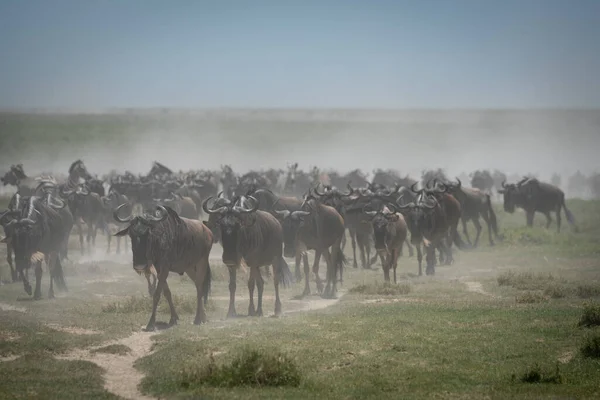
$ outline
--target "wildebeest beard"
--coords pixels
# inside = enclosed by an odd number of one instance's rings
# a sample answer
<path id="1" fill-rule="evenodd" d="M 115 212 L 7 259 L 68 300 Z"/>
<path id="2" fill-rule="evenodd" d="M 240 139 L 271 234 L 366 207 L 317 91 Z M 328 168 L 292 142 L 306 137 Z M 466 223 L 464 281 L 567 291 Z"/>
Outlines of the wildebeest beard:
<path id="1" fill-rule="evenodd" d="M 284 256 L 290 258 L 295 256 L 296 252 L 296 244 L 297 234 L 302 221 L 300 217 L 294 215 L 290 215 L 290 216 L 281 221 L 283 233 L 284 247 Z"/>
<path id="2" fill-rule="evenodd" d="M 388 220 L 383 214 L 379 214 L 374 217 L 373 222 L 374 242 L 376 250 L 385 250 L 386 246 L 385 240 L 388 229 Z"/>
<path id="3" fill-rule="evenodd" d="M 15 256 L 16 269 L 20 272 L 28 268 L 31 262 L 31 256 L 38 249 L 42 236 L 41 227 L 39 226 L 26 224 L 22 222 L 18 222 L 13 231 L 12 242 L 13 249 Z"/>

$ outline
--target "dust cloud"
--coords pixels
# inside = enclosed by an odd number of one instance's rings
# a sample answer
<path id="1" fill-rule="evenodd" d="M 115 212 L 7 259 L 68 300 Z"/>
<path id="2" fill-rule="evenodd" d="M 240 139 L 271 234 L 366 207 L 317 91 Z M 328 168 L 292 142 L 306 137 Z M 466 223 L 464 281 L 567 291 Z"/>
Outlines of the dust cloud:
<path id="1" fill-rule="evenodd" d="M 94 115 L 88 128 L 99 132 L 83 140 L 78 135 L 85 136 L 85 132 L 65 131 L 63 140 L 58 142 L 49 135 L 20 150 L 2 154 L 2 170 L 6 169 L 10 163 L 22 162 L 31 175 L 43 172 L 65 173 L 73 160 L 82 158 L 91 172 L 101 175 L 113 170 L 120 172 L 147 173 L 155 159 L 175 170 L 204 169 L 220 169 L 221 165 L 230 164 L 238 174 L 250 169 L 285 168 L 289 162 L 298 162 L 301 170 L 308 171 L 312 166 L 344 172 L 359 168 L 368 174 L 377 168 L 391 168 L 418 178 L 424 169 L 443 168 L 451 176 L 480 169 L 499 169 L 508 175 L 533 173 L 547 180 L 554 173 L 568 176 L 579 170 L 585 173 L 600 172 L 600 159 L 595 155 L 600 146 L 600 112 L 592 110 L 518 111 L 418 111 L 234 110 L 185 112 L 176 110 L 167 114 L 149 111 Z M 85 116 L 61 115 L 59 119 L 79 118 L 85 120 Z M 116 127 L 113 118 L 123 119 L 127 120 Z M 49 124 L 56 123 L 56 114 Z M 20 138 L 27 140 L 27 132 Z"/>

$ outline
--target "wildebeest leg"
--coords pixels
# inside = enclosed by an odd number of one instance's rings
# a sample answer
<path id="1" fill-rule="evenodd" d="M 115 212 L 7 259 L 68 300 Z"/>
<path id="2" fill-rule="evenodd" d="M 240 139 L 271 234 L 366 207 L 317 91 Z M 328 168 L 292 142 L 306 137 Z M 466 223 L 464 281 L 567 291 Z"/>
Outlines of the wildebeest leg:
<path id="1" fill-rule="evenodd" d="M 261 271 L 259 267 L 256 268 L 255 276 L 258 293 L 256 316 L 263 316 L 262 301 L 263 297 L 264 285 L 264 280 L 262 276 Z"/>
<path id="2" fill-rule="evenodd" d="M 7 255 L 6 259 L 11 271 L 11 278 L 13 283 L 18 281 L 20 277 L 19 276 L 17 272 L 16 268 L 13 263 L 13 259 L 12 255 L 13 253 L 12 248 L 12 244 L 9 242 L 7 242 Z"/>
<path id="3" fill-rule="evenodd" d="M 413 257 L 414 255 L 414 251 L 413 247 L 410 242 L 408 238 L 404 241 L 404 244 L 408 247 L 409 253 L 409 257 Z"/>
<path id="4" fill-rule="evenodd" d="M 479 217 L 476 217 L 472 218 L 473 223 L 475 226 L 477 232 L 476 235 L 475 241 L 473 245 L 475 248 L 476 246 L 477 248 L 480 237 L 482 229 L 481 223 L 479 221 Z"/>
<path id="5" fill-rule="evenodd" d="M 83 228 L 80 221 L 79 222 L 79 217 L 76 217 L 77 219 L 76 225 L 77 227 L 79 238 L 80 243 L 80 247 L 81 255 L 84 255 L 85 251 L 84 246 L 83 232 Z"/>
<path id="6" fill-rule="evenodd" d="M 172 299 L 172 297 L 169 286 L 168 287 L 168 282 L 165 280 L 163 284 L 163 291 L 165 298 L 166 298 L 169 305 L 171 317 L 170 315 L 169 327 L 170 326 L 176 325 L 179 318 L 176 312 Z"/>
<path id="7" fill-rule="evenodd" d="M 93 230 L 92 224 L 88 222 L 87 225 L 87 238 L 86 236 L 87 252 L 89 254 L 91 254 L 91 248 L 92 232 L 92 228 Z"/>
<path id="8" fill-rule="evenodd" d="M 556 212 L 557 231 L 559 233 L 560 233 L 561 225 L 561 207 L 560 203 L 557 207 Z"/>
<path id="9" fill-rule="evenodd" d="M 392 250 L 392 264 L 393 270 L 394 284 L 398 283 L 397 282 L 397 269 L 399 254 L 399 249 L 394 249 L 396 250 Z"/>
<path id="10" fill-rule="evenodd" d="M 342 251 L 344 250 L 346 243 L 346 231 L 345 229 L 343 236 L 342 234 L 342 238 L 341 247 Z"/>
<path id="11" fill-rule="evenodd" d="M 358 266 L 356 254 L 356 231 L 352 230 L 349 230 L 351 240 L 353 255 L 353 266 L 354 268 L 358 268 Z"/>
<path id="12" fill-rule="evenodd" d="M 257 267 L 251 267 L 250 269 L 250 273 L 247 285 L 248 287 L 249 293 L 249 297 L 248 316 L 255 316 L 256 314 L 253 295 L 254 295 L 254 289 L 256 285 L 256 273 Z"/>
<path id="13" fill-rule="evenodd" d="M 106 254 L 110 254 L 110 250 L 112 238 L 112 236 L 109 231 L 107 235 L 107 247 Z M 120 237 L 117 237 L 117 248 L 119 247 L 120 241 Z"/>
<path id="14" fill-rule="evenodd" d="M 371 268 L 367 264 L 365 256 L 368 238 L 367 235 L 357 233 L 357 241 L 359 249 L 361 260 L 361 266 L 363 269 L 367 269 Z"/>
<path id="15" fill-rule="evenodd" d="M 467 241 L 468 245 L 472 245 L 472 243 L 468 232 L 467 223 L 467 218 L 463 216 L 461 219 L 463 230 L 463 232 Z"/>
<path id="16" fill-rule="evenodd" d="M 229 318 L 236 317 L 235 302 L 236 282 L 236 278 L 237 266 L 232 267 L 228 267 L 229 275 L 229 285 L 230 299 L 228 312 L 226 317 Z"/>
<path id="17" fill-rule="evenodd" d="M 385 283 L 390 281 L 390 276 L 389 272 L 390 266 L 390 260 L 391 262 L 390 254 L 386 252 L 385 257 L 384 256 L 384 255 L 380 253 L 380 255 L 382 259 L 382 267 L 384 274 L 384 279 Z"/>
<path id="18" fill-rule="evenodd" d="M 544 214 L 547 220 L 546 227 L 546 229 L 550 229 L 549 228 L 552 222 L 552 218 L 551 217 L 550 212 L 545 212 Z"/>
<path id="19" fill-rule="evenodd" d="M 43 273 L 42 268 L 41 261 L 39 261 L 35 263 L 35 271 L 36 285 L 34 293 L 34 299 L 37 300 L 41 299 L 41 282 Z"/>
<path id="20" fill-rule="evenodd" d="M 275 299 L 274 316 L 280 316 L 282 310 L 279 292 L 279 282 L 280 280 L 278 264 L 281 261 L 276 257 L 272 263 L 273 272 L 273 276 L 275 292 Z M 308 271 L 307 274 L 308 276 Z"/>
<path id="21" fill-rule="evenodd" d="M 417 253 L 418 267 L 418 271 L 419 271 L 418 275 L 421 276 L 422 276 L 422 258 L 423 260 L 421 244 L 419 243 L 415 244 L 415 245 Z"/>
<path id="22" fill-rule="evenodd" d="M 149 295 L 152 297 L 154 294 L 156 289 L 157 283 L 157 276 L 153 273 L 147 270 L 146 270 L 144 274 L 147 281 L 148 291 Z"/>
<path id="23" fill-rule="evenodd" d="M 157 287 L 154 293 L 153 298 L 152 311 L 150 319 L 146 327 L 145 331 L 154 331 L 155 329 L 156 314 L 158 305 L 164 285 L 168 276 L 169 270 L 167 266 L 163 266 L 160 270 L 158 277 Z"/>
<path id="24" fill-rule="evenodd" d="M 315 250 L 315 257 L 313 265 L 313 274 L 314 272 L 317 288 L 318 293 L 322 294 L 323 292 L 323 283 L 319 276 L 319 262 L 321 254 L 321 250 Z"/>
<path id="25" fill-rule="evenodd" d="M 326 286 L 322 296 L 325 298 L 335 298 L 337 290 L 337 286 L 336 281 L 337 275 L 335 261 L 332 256 L 328 249 L 324 249 L 323 254 L 327 264 L 327 269 Z"/>
<path id="26" fill-rule="evenodd" d="M 495 244 L 493 240 L 492 233 L 493 230 L 491 222 L 489 216 L 487 212 L 485 212 L 481 214 L 488 228 L 489 241 L 490 245 L 490 246 L 494 246 L 494 244 Z"/>
<path id="27" fill-rule="evenodd" d="M 425 246 L 426 256 L 426 264 L 427 262 L 426 271 L 426 275 L 434 275 L 435 273 L 435 262 L 434 264 L 435 256 L 435 251 L 436 245 L 435 247 L 433 243 L 428 243 L 430 244 Z"/>
<path id="28" fill-rule="evenodd" d="M 205 311 L 204 298 L 208 294 L 204 293 L 205 287 L 205 280 L 210 278 L 208 273 L 210 266 L 209 268 L 208 254 L 205 259 L 203 259 L 197 267 L 195 271 L 188 271 L 188 276 L 190 276 L 195 283 L 196 287 L 197 295 L 197 310 L 196 315 L 194 320 L 194 324 L 198 325 L 207 322 L 207 319 Z"/>
<path id="29" fill-rule="evenodd" d="M 49 299 L 55 299 L 53 285 L 54 278 L 53 280 L 54 270 L 56 263 L 55 257 L 59 257 L 58 256 L 57 254 L 53 254 L 46 258 L 46 263 L 48 267 L 48 273 L 50 281 L 50 286 L 48 296 Z"/>
<path id="30" fill-rule="evenodd" d="M 532 227 L 533 225 L 535 211 L 526 211 L 526 219 L 527 225 L 528 227 Z"/>
<path id="31" fill-rule="evenodd" d="M 305 288 L 303 292 L 303 296 L 305 296 L 310 295 L 310 288 L 309 284 L 310 276 L 310 270 L 307 253 L 305 252 L 304 251 L 301 255 L 303 261 L 305 278 Z M 297 261 L 299 264 L 299 256 L 297 256 Z"/>

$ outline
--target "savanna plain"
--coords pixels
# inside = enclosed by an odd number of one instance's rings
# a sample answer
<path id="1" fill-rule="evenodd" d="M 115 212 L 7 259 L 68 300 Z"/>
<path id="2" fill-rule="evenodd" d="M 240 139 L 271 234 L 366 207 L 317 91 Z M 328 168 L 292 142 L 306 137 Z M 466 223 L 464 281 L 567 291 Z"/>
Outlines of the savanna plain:
<path id="1" fill-rule="evenodd" d="M 555 224 L 545 230 L 545 217 L 537 214 L 534 228 L 525 227 L 525 213 L 505 214 L 499 197 L 494 204 L 503 240 L 490 247 L 485 229 L 477 249 L 455 252 L 455 264 L 437 267 L 435 276 L 417 276 L 417 257 L 409 257 L 406 248 L 398 263 L 398 284 L 384 284 L 380 262 L 369 269 L 353 268 L 350 241 L 344 249 L 349 262 L 336 300 L 325 300 L 316 295 L 301 297 L 303 285 L 299 282 L 282 290 L 283 314 L 280 318 L 260 317 L 225 318 L 229 296 L 227 268 L 221 263 L 221 247 L 215 244 L 211 253 L 213 283 L 207 307 L 208 324 L 192 326 L 196 304 L 194 284 L 184 276 L 171 274 L 169 282 L 180 319 L 178 326 L 143 333 L 151 308 L 145 279 L 132 270 L 130 248 L 123 254 L 106 254 L 106 240 L 99 234 L 94 254 L 80 256 L 77 236 L 72 232 L 69 261 L 65 267 L 68 291 L 48 300 L 47 270 L 42 286 L 44 299 L 34 302 L 25 293 L 21 282 L 0 285 L 0 399 L 84 399 L 157 398 L 169 399 L 216 398 L 348 399 L 353 398 L 475 399 L 600 398 L 600 201 L 571 199 L 566 203 L 577 219 L 578 233 L 565 224 L 559 234 Z M 39 116 L 29 122 L 32 143 L 13 143 L 9 159 L 40 151 L 33 142 L 44 135 Z M 241 315 L 248 305 L 247 272 L 238 273 L 236 308 Z M 272 277 L 265 277 L 264 311 L 273 314 L 274 293 Z M 3 282 L 11 281 L 4 245 L 0 249 L 0 276 Z M 77 129 L 92 131 L 115 129 L 84 118 Z M 134 140 L 127 137 L 119 141 L 115 132 L 108 142 L 116 149 L 130 145 Z M 11 131 L 3 131 L 3 139 L 17 137 L 19 123 L 10 119 Z M 72 127 L 62 132 L 55 123 L 47 133 L 60 140 Z M 167 321 L 168 307 L 163 297 L 158 320 Z M 75 144 L 67 140 L 67 146 L 87 147 L 84 136 Z M 259 146 L 245 136 L 240 146 Z M 99 149 L 99 139 L 89 139 L 93 149 Z M 220 122 L 225 131 L 235 122 Z M 294 123 L 281 124 L 293 130 Z M 63 153 L 65 146 L 53 145 Z"/>

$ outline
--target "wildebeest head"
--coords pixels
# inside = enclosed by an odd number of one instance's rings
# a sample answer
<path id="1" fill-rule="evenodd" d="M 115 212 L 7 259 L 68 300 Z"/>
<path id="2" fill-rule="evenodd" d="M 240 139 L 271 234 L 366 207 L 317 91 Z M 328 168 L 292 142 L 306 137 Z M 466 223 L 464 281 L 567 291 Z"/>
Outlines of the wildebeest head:
<path id="1" fill-rule="evenodd" d="M 284 256 L 290 258 L 295 256 L 296 252 L 296 244 L 297 234 L 304 222 L 304 218 L 310 214 L 310 211 L 305 211 L 299 210 L 291 212 L 288 210 L 275 210 L 275 203 L 272 211 L 282 226 L 284 246 Z"/>
<path id="2" fill-rule="evenodd" d="M 397 211 L 393 204 L 386 204 L 387 210 L 382 207 L 379 211 L 369 210 L 365 207 L 363 210 L 364 214 L 370 219 L 373 227 L 375 249 L 379 251 L 387 249 L 385 241 L 388 230 L 388 224 L 398 221 L 399 217 L 396 213 Z"/>
<path id="3" fill-rule="evenodd" d="M 504 194 L 503 195 L 504 210 L 509 213 L 514 213 L 516 207 L 522 200 L 521 185 L 529 178 L 525 177 L 516 184 L 507 184 L 504 182 L 502 182 L 502 189 L 498 190 L 498 193 Z"/>
<path id="4" fill-rule="evenodd" d="M 223 250 L 223 255 L 222 260 L 225 265 L 230 266 L 236 266 L 240 264 L 242 256 L 245 233 L 245 229 L 251 226 L 255 223 L 255 213 L 258 209 L 258 201 L 253 197 L 246 198 L 242 197 L 226 205 L 209 207 L 208 203 L 213 197 L 209 197 L 203 203 L 203 211 L 210 215 L 214 216 L 213 225 L 218 227 L 220 231 Z M 251 208 L 245 205 L 249 202 L 251 203 Z"/>
<path id="5" fill-rule="evenodd" d="M 20 180 L 28 178 L 27 177 L 24 172 L 22 164 L 18 164 L 16 165 L 12 165 L 9 171 L 2 177 L 0 179 L 4 186 L 10 185 L 17 186 Z"/>
<path id="6" fill-rule="evenodd" d="M 342 215 L 344 215 L 348 204 L 348 199 L 353 195 L 355 191 L 352 187 L 350 182 L 347 183 L 348 192 L 344 192 L 340 190 L 336 187 L 327 185 L 327 186 L 319 184 L 316 186 L 312 192 L 312 196 L 318 199 L 322 203 L 326 205 L 330 206 L 334 208 Z M 323 191 L 319 191 L 319 186 L 323 186 L 325 190 Z"/>
<path id="7" fill-rule="evenodd" d="M 121 218 L 118 213 L 124 208 L 128 206 L 127 202 L 117 207 L 113 214 L 113 218 L 118 222 L 123 223 L 128 223 L 128 226 L 114 235 L 119 236 L 130 235 L 133 257 L 133 267 L 136 272 L 141 273 L 150 268 L 151 264 L 149 250 L 150 236 L 153 228 L 159 223 L 166 220 L 169 215 L 169 210 L 163 206 L 158 205 L 154 214 L 146 213 L 140 216 L 134 216 L 130 214 L 127 218 Z"/>
<path id="8" fill-rule="evenodd" d="M 78 186 L 75 190 L 69 190 L 61 187 L 60 193 L 61 197 L 67 200 L 69 207 L 73 213 L 83 208 L 87 197 L 90 195 L 90 191 L 85 184 L 83 184 Z"/>
<path id="9" fill-rule="evenodd" d="M 85 165 L 82 160 L 78 159 L 72 163 L 68 171 L 71 176 L 75 177 L 79 177 L 87 180 L 92 179 L 91 175 L 88 171 Z"/>
<path id="10" fill-rule="evenodd" d="M 434 222 L 433 213 L 435 209 L 440 207 L 435 198 L 425 198 L 421 201 L 416 203 L 412 202 L 406 205 L 402 205 L 401 199 L 398 199 L 396 206 L 398 210 L 404 217 L 413 240 L 421 240 L 426 232 L 431 232 L 434 228 Z"/>

